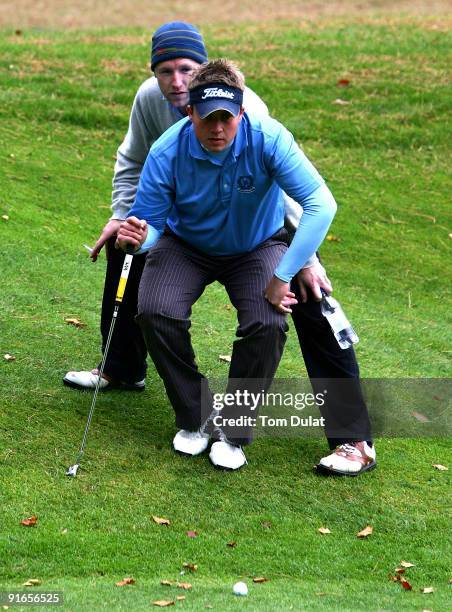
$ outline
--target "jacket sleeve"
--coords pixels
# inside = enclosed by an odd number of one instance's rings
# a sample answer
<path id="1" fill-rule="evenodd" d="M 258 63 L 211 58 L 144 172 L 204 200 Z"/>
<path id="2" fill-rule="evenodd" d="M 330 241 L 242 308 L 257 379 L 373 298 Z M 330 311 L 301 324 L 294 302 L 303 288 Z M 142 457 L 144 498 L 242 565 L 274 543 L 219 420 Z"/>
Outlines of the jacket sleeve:
<path id="1" fill-rule="evenodd" d="M 161 135 L 158 130 L 152 117 L 151 105 L 149 99 L 150 93 L 147 81 L 139 89 L 134 100 L 130 116 L 128 130 L 123 142 L 118 149 L 114 171 L 112 199 L 112 219 L 125 219 L 134 201 L 143 166 L 150 148 L 155 141 Z"/>

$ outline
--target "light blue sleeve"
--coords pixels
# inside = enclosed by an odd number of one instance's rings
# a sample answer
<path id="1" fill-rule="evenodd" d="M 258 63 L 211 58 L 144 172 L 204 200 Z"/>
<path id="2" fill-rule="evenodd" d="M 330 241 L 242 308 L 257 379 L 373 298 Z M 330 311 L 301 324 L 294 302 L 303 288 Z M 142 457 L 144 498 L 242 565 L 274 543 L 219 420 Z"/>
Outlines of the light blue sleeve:
<path id="1" fill-rule="evenodd" d="M 278 122 L 270 119 L 266 124 L 265 151 L 265 165 L 281 189 L 303 207 L 303 214 L 292 242 L 275 271 L 275 275 L 285 282 L 289 282 L 304 265 L 310 256 L 315 252 L 322 242 L 334 217 L 337 207 L 336 203 L 324 180 L 314 166 L 297 145 L 291 133 Z"/>
<path id="2" fill-rule="evenodd" d="M 146 252 L 158 241 L 160 237 L 162 232 L 157 231 L 152 225 L 148 225 L 148 232 L 147 236 L 145 240 L 139 249 L 134 252 L 134 254 L 142 254 Z"/>
<path id="3" fill-rule="evenodd" d="M 159 163 L 151 151 L 147 158 L 142 171 L 134 204 L 130 210 L 128 217 L 134 216 L 141 220 L 146 220 L 148 227 L 148 232 L 147 237 L 140 249 L 136 251 L 137 255 L 143 253 L 150 249 L 158 240 L 162 234 L 170 211 L 173 205 L 174 199 L 174 191 L 172 183 L 170 170 L 167 166 L 168 162 Z"/>
<path id="4" fill-rule="evenodd" d="M 285 282 L 289 282 L 304 265 L 309 256 L 316 251 L 322 242 L 334 217 L 337 207 L 335 200 L 327 186 L 323 184 L 300 202 L 303 207 L 303 215 L 292 242 L 289 248 L 281 260 L 274 273 L 276 277 Z"/>

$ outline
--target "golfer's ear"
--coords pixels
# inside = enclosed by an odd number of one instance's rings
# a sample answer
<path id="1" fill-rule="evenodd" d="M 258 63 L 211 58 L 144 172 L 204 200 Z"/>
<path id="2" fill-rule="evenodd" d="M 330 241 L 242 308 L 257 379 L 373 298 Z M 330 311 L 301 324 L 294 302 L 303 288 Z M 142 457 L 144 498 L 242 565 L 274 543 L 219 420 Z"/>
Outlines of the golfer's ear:
<path id="1" fill-rule="evenodd" d="M 191 120 L 193 116 L 193 109 L 189 104 L 186 108 L 187 110 L 187 114 L 190 119 Z"/>
<path id="2" fill-rule="evenodd" d="M 240 111 L 239 116 L 240 120 L 242 118 L 245 111 L 245 109 L 242 105 Z"/>

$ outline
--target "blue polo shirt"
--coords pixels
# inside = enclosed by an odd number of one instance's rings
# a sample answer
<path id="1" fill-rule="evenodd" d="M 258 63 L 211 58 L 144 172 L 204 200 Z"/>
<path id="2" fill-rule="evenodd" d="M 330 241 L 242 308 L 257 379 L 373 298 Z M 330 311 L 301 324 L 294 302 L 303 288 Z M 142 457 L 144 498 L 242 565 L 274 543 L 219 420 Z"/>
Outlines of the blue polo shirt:
<path id="1" fill-rule="evenodd" d="M 194 247 L 212 256 L 240 254 L 251 251 L 284 226 L 284 209 L 283 190 L 303 206 L 304 213 L 292 245 L 274 272 L 281 280 L 289 281 L 321 243 L 335 213 L 335 203 L 326 198 L 324 202 L 312 197 L 324 183 L 320 175 L 296 144 L 292 136 L 280 123 L 269 117 L 250 117 L 245 113 L 226 157 L 211 154 L 202 147 L 188 118 L 183 119 L 168 129 L 151 148 L 142 171 L 135 201 L 129 215 L 145 220 L 148 224 L 148 236 L 142 248 L 147 250 L 157 241 L 167 224 L 174 233 Z"/>

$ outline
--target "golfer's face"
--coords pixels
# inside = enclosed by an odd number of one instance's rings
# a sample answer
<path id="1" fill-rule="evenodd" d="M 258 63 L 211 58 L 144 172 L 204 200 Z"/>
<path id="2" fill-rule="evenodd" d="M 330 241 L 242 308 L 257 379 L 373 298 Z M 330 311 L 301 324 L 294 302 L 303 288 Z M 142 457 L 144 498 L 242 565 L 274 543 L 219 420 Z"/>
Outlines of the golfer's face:
<path id="1" fill-rule="evenodd" d="M 188 84 L 196 68 L 200 65 L 191 59 L 179 58 L 181 59 L 170 60 L 157 64 L 154 73 L 157 79 L 159 87 L 162 93 L 172 105 L 179 108 L 187 106 L 189 97 L 188 90 Z"/>
<path id="2" fill-rule="evenodd" d="M 195 133 L 198 139 L 203 146 L 210 151 L 217 152 L 224 150 L 234 140 L 238 127 L 243 115 L 244 109 L 242 108 L 239 114 L 235 117 L 228 112 L 223 110 L 219 110 L 212 113 L 202 120 L 197 113 L 196 108 L 188 107 L 188 112 L 194 128 Z"/>

